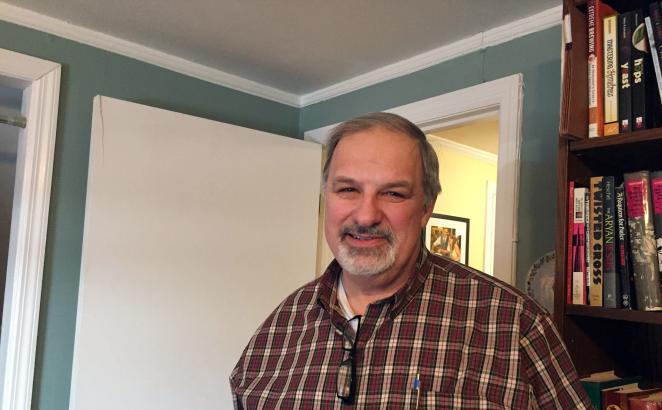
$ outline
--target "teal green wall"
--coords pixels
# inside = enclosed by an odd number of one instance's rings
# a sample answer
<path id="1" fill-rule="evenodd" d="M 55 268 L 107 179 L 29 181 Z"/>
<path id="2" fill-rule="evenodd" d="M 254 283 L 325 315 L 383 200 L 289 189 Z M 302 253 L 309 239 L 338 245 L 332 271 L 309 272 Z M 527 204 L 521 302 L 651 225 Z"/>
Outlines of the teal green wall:
<path id="1" fill-rule="evenodd" d="M 556 156 L 558 132 L 560 89 L 560 25 L 512 41 L 463 56 L 399 78 L 394 79 L 303 108 L 300 117 L 300 128 L 302 132 L 342 121 L 363 113 L 384 110 L 518 73 L 522 73 L 524 84 L 519 209 L 519 239 L 517 257 L 517 286 L 524 290 L 525 276 L 529 268 L 536 259 L 554 248 L 556 200 Z M 443 195 L 438 199 L 444 201 Z"/>
<path id="2" fill-rule="evenodd" d="M 249 95 L 179 74 L 128 58 L 53 36 L 0 21 L 0 47 L 62 64 L 61 90 L 48 232 L 46 248 L 32 409 L 55 410 L 68 410 L 81 253 L 85 196 L 93 97 L 99 94 L 284 135 L 297 136 L 299 109 Z M 227 376 L 219 375 L 220 383 Z"/>
<path id="3" fill-rule="evenodd" d="M 524 274 L 533 261 L 554 246 L 556 140 L 558 121 L 560 65 L 560 28 L 556 27 L 442 63 L 424 70 L 307 107 L 300 110 L 185 76 L 122 56 L 0 21 L 0 47 L 62 64 L 62 79 L 54 169 L 35 372 L 33 409 L 64 410 L 68 407 L 79 276 L 92 104 L 93 97 L 99 94 L 289 136 L 302 135 L 304 131 L 340 121 L 361 113 L 386 109 L 517 73 L 524 74 L 524 113 L 519 215 L 520 237 L 517 268 L 518 286 L 523 287 Z"/>

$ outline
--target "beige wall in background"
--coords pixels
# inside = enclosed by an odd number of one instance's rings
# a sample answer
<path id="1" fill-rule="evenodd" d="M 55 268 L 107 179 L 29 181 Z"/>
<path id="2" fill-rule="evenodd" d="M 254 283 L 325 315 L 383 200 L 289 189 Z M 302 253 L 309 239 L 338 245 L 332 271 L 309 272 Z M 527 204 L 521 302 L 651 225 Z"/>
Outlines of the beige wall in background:
<path id="1" fill-rule="evenodd" d="M 440 163 L 440 178 L 442 186 L 442 193 L 437 200 L 434 212 L 454 216 L 468 218 L 470 222 L 469 249 L 469 266 L 483 271 L 484 255 L 486 204 L 486 190 L 488 181 L 496 182 L 497 176 L 497 170 L 496 163 L 491 163 L 454 150 L 435 147 Z"/>

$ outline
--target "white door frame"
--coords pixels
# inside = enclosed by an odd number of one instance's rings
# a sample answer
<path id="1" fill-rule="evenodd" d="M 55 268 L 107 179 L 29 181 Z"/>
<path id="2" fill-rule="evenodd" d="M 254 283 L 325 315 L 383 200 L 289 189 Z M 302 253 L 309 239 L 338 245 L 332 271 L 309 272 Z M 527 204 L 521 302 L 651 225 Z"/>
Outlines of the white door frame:
<path id="1" fill-rule="evenodd" d="M 486 204 L 485 227 L 484 271 L 492 276 L 494 272 L 495 231 L 496 215 L 496 207 L 497 185 L 495 181 L 486 181 Z"/>
<path id="2" fill-rule="evenodd" d="M 519 186 L 522 106 L 522 92 L 523 82 L 521 73 L 509 76 L 449 93 L 386 110 L 403 116 L 416 123 L 424 132 L 461 123 L 483 116 L 487 113 L 498 111 L 499 125 L 499 138 L 496 217 L 494 260 L 494 276 L 512 285 L 516 285 L 516 260 L 518 236 L 517 218 Z M 304 139 L 324 144 L 329 132 L 336 124 L 327 126 L 305 132 Z"/>
<path id="3" fill-rule="evenodd" d="M 2 326 L 0 342 L 0 410 L 30 410 L 31 403 L 43 268 L 48 218 L 53 160 L 56 132 L 61 69 L 59 64 L 6 50 L 0 48 L 0 75 L 7 78 L 23 88 L 22 115 L 27 117 L 26 127 L 19 132 L 16 166 L 16 172 Z"/>

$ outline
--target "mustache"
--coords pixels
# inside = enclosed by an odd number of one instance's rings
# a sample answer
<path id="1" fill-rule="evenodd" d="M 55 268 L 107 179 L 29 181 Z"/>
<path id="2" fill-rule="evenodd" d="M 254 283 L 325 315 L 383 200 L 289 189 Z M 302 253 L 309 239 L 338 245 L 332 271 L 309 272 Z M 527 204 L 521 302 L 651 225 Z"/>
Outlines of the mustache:
<path id="1" fill-rule="evenodd" d="M 346 235 L 367 235 L 385 238 L 389 244 L 393 244 L 394 240 L 393 234 L 391 230 L 387 228 L 381 228 L 375 225 L 371 226 L 364 226 L 356 224 L 349 225 L 341 226 L 340 233 L 341 238 Z"/>

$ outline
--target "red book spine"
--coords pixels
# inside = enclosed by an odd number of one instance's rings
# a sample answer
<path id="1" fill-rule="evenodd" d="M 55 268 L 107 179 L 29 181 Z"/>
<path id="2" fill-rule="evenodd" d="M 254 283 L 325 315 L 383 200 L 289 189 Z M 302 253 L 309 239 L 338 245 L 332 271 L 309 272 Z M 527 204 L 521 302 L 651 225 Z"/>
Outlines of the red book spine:
<path id="1" fill-rule="evenodd" d="M 604 134 L 604 79 L 603 75 L 604 71 L 603 50 L 603 21 L 604 17 L 617 14 L 615 10 L 600 0 L 588 0 L 587 3 L 588 56 L 588 99 L 589 121 L 588 134 L 589 138 L 603 136 Z"/>
<path id="2" fill-rule="evenodd" d="M 587 283 L 586 278 L 586 243 L 585 233 L 586 229 L 585 221 L 586 217 L 586 198 L 588 194 L 587 188 L 579 187 L 574 188 L 573 234 L 572 238 L 573 252 L 573 277 L 573 304 L 578 304 L 585 305 L 587 296 L 586 293 L 586 287 Z"/>

